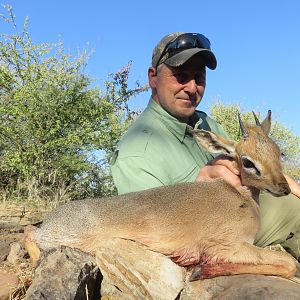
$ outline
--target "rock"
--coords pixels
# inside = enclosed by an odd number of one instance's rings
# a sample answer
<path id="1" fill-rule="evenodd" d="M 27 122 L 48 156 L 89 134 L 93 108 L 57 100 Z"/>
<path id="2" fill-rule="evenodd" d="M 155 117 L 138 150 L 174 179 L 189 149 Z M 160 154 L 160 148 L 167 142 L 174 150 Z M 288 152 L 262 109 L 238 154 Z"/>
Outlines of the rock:
<path id="1" fill-rule="evenodd" d="M 62 246 L 44 252 L 41 258 L 40 263 L 34 271 L 33 282 L 26 294 L 26 299 L 34 300 L 43 299 L 51 300 L 64 299 L 87 299 L 91 300 L 95 299 L 99 299 L 100 292 L 101 276 L 100 272 L 95 262 L 95 258 L 79 250 Z"/>
<path id="2" fill-rule="evenodd" d="M 201 280 L 187 283 L 187 284 L 181 295 L 180 300 L 212 300 L 255 300 L 259 299 L 270 300 L 281 300 L 285 299 L 294 300 L 298 300 L 300 296 L 300 285 L 297 284 L 289 280 L 278 277 L 258 275 L 250 275 L 223 276 L 205 280 Z"/>
<path id="3" fill-rule="evenodd" d="M 186 274 L 185 269 L 180 267 L 174 263 L 167 257 L 159 253 L 151 251 L 135 242 L 121 239 L 114 239 L 106 242 L 96 253 L 96 261 L 100 269 L 103 276 L 103 280 L 101 286 L 101 296 L 105 298 L 114 299 L 151 299 L 164 300 L 175 299 L 180 293 L 184 286 L 184 281 Z"/>
<path id="4" fill-rule="evenodd" d="M 21 242 L 23 238 L 23 233 L 20 232 L 20 228 L 18 227 L 13 227 L 1 226 L 4 224 L 0 224 L 0 263 L 1 262 L 5 260 L 9 254 L 10 250 L 10 245 L 13 243 L 17 242 Z"/>
<path id="5" fill-rule="evenodd" d="M 25 226 L 31 224 L 35 224 L 40 222 L 44 219 L 45 215 L 47 212 L 47 210 L 43 210 L 31 207 L 25 207 L 24 205 L 9 203 L 1 203 L 0 206 L 0 223 L 3 224 L 7 224 L 13 226 Z"/>
<path id="6" fill-rule="evenodd" d="M 78 250 L 62 246 L 45 252 L 42 256 L 40 264 L 35 271 L 32 285 L 27 292 L 27 299 L 33 300 L 38 299 L 87 299 L 91 300 L 100 299 L 100 285 L 101 287 L 101 299 L 116 299 L 120 300 L 135 299 L 153 299 L 162 300 L 166 299 L 189 300 L 249 300 L 253 299 L 276 300 L 286 299 L 293 300 L 299 299 L 300 291 L 300 285 L 289 280 L 277 277 L 258 275 L 239 275 L 218 277 L 211 279 L 189 282 L 190 271 L 175 264 L 167 257 L 159 253 L 154 252 L 136 242 L 120 239 L 113 239 L 106 242 L 97 252 L 95 258 Z M 104 278 L 102 278 L 96 263 L 99 267 Z M 88 293 L 88 299 L 86 295 L 86 289 Z"/>
<path id="7" fill-rule="evenodd" d="M 24 249 L 23 248 L 20 243 L 16 242 L 11 244 L 11 248 L 9 253 L 6 259 L 9 263 L 13 264 L 17 264 L 23 257 L 25 253 Z"/>
<path id="8" fill-rule="evenodd" d="M 109 241 L 97 251 L 96 258 L 97 263 L 103 275 L 103 280 L 101 286 L 101 296 L 107 299 L 159 299 L 198 300 L 233 300 L 256 299 L 273 300 L 286 299 L 295 300 L 300 298 L 300 285 L 289 280 L 278 277 L 258 275 L 245 275 L 225 276 L 191 282 L 187 281 L 191 272 L 187 272 L 184 268 L 180 267 L 163 255 L 152 251 L 132 241 L 117 239 Z"/>
<path id="9" fill-rule="evenodd" d="M 35 224 L 41 222 L 43 218 L 46 213 L 46 210 L 41 211 L 40 209 L 29 207 L 25 207 L 24 205 L 9 203 L 1 203 L 0 206 L 0 263 L 4 261 L 8 255 L 10 250 L 10 245 L 15 242 L 21 242 L 23 238 L 24 226 L 31 224 Z"/>
<path id="10" fill-rule="evenodd" d="M 11 297 L 13 292 L 17 289 L 19 281 L 18 276 L 4 272 L 1 272 L 0 270 L 0 300 L 5 300 L 12 299 Z"/>

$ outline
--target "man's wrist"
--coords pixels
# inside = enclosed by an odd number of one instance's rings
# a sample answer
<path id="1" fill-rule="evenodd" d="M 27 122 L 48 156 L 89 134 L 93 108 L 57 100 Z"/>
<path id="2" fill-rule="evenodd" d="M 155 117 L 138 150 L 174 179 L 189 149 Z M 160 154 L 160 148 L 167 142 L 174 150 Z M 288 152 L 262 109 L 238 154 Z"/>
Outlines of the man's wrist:
<path id="1" fill-rule="evenodd" d="M 288 183 L 291 190 L 291 193 L 298 197 L 299 199 L 300 197 L 300 185 L 293 179 L 289 176 L 288 175 L 284 175 Z"/>

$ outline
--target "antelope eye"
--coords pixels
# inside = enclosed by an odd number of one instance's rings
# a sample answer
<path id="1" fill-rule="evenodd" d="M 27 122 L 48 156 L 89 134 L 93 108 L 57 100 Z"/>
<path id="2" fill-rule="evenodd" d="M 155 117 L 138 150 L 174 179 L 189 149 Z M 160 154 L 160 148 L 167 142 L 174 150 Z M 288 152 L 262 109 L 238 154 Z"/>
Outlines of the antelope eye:
<path id="1" fill-rule="evenodd" d="M 255 168 L 255 166 L 253 162 L 246 158 L 242 158 L 242 163 L 245 168 Z"/>
<path id="2" fill-rule="evenodd" d="M 248 170 L 256 173 L 256 175 L 260 175 L 261 174 L 259 170 L 257 168 L 253 162 L 245 157 L 242 157 L 242 164 L 244 168 Z"/>

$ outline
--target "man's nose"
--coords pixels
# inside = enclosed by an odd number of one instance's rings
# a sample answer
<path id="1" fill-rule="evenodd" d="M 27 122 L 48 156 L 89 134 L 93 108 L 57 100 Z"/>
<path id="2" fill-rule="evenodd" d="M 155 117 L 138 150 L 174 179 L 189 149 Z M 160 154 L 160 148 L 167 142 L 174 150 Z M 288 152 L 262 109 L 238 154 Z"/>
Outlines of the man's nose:
<path id="1" fill-rule="evenodd" d="M 187 91 L 191 93 L 195 93 L 197 91 L 197 87 L 195 79 L 193 78 L 194 79 L 190 79 L 186 84 L 186 91 Z"/>

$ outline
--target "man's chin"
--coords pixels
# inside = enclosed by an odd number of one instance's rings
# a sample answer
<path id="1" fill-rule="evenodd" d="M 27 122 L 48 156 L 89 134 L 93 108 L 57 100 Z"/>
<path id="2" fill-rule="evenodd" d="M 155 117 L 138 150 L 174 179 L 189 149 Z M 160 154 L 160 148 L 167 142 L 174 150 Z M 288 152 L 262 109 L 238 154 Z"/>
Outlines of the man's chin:
<path id="1" fill-rule="evenodd" d="M 195 111 L 195 107 L 192 106 L 188 108 L 182 108 L 175 113 L 174 116 L 179 119 L 182 120 L 187 120 L 192 116 Z"/>

